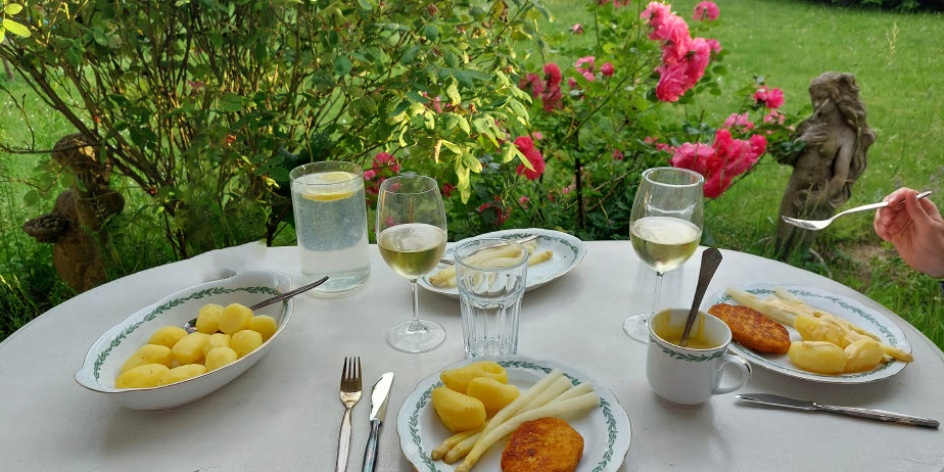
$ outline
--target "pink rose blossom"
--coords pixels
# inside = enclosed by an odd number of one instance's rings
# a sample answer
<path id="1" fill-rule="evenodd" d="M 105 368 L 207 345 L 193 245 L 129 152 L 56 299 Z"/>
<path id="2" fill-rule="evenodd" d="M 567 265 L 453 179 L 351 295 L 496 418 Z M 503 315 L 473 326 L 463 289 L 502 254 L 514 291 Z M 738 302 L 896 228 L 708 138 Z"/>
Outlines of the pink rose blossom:
<path id="1" fill-rule="evenodd" d="M 771 123 L 779 125 L 783 125 L 786 117 L 782 114 L 777 111 L 772 111 L 763 117 L 763 123 Z"/>
<path id="2" fill-rule="evenodd" d="M 754 123 L 749 119 L 747 111 L 746 113 L 740 114 L 734 113 L 729 116 L 724 122 L 722 126 L 728 129 L 732 129 L 735 127 L 739 127 L 743 131 L 749 130 L 755 127 Z"/>
<path id="3" fill-rule="evenodd" d="M 562 78 L 562 74 L 560 68 L 557 64 L 553 63 L 549 63 L 544 66 L 545 81 L 546 80 L 548 86 L 560 85 Z"/>
<path id="4" fill-rule="evenodd" d="M 617 149 L 612 152 L 612 156 L 613 160 L 621 161 L 624 160 L 624 156 L 625 157 L 623 152 Z"/>
<path id="5" fill-rule="evenodd" d="M 572 90 L 576 88 L 577 88 L 578 84 L 576 80 L 572 77 L 569 77 L 567 81 L 568 85 Z"/>
<path id="6" fill-rule="evenodd" d="M 445 183 L 442 187 L 442 192 L 443 196 L 447 197 L 447 198 L 451 196 L 452 192 L 455 190 L 455 186 L 449 183 Z"/>
<path id="7" fill-rule="evenodd" d="M 541 78 L 537 74 L 529 73 L 519 81 L 518 87 L 526 91 L 531 90 L 532 97 L 537 98 L 544 90 L 544 84 Z"/>
<path id="8" fill-rule="evenodd" d="M 536 131 L 531 133 L 531 138 L 536 141 L 542 140 L 543 138 L 543 134 L 540 132 Z"/>
<path id="9" fill-rule="evenodd" d="M 784 101 L 783 91 L 775 88 L 771 89 L 765 85 L 758 87 L 758 88 L 753 96 L 755 103 L 764 105 L 768 109 L 774 110 L 783 105 Z"/>
<path id="10" fill-rule="evenodd" d="M 571 28 L 572 33 L 575 35 L 579 35 L 584 33 L 584 30 L 582 25 L 578 23 L 575 23 Z"/>
<path id="11" fill-rule="evenodd" d="M 519 205 L 520 205 L 527 210 L 530 199 L 526 196 L 521 196 L 518 201 L 519 201 Z"/>
<path id="12" fill-rule="evenodd" d="M 371 181 L 375 178 L 377 174 L 376 170 L 371 169 L 363 172 L 363 179 L 366 181 Z"/>
<path id="13" fill-rule="evenodd" d="M 706 39 L 706 41 L 713 52 L 716 53 L 720 52 L 722 49 L 721 45 L 719 41 L 715 39 Z"/>
<path id="14" fill-rule="evenodd" d="M 524 136 L 520 136 L 513 141 L 520 152 L 521 152 L 531 165 L 532 169 L 528 169 L 524 164 L 519 164 L 516 169 L 517 175 L 523 175 L 529 180 L 535 180 L 543 174 L 546 165 L 543 157 L 539 151 L 535 149 L 533 141 L 530 137 Z"/>
<path id="15" fill-rule="evenodd" d="M 685 143 L 674 150 L 674 154 L 670 161 L 672 166 L 690 169 L 701 174 L 705 177 L 705 183 L 703 188 L 704 196 L 710 198 L 716 198 L 729 188 L 735 177 L 747 171 L 756 164 L 760 156 L 766 152 L 766 139 L 761 135 L 753 135 L 747 140 L 733 139 L 730 130 L 722 128 L 716 131 L 715 139 L 711 146 L 701 143 Z"/>
<path id="16" fill-rule="evenodd" d="M 589 81 L 595 81 L 594 70 L 595 67 L 594 62 L 594 56 L 587 56 L 578 59 L 575 64 L 575 67 L 579 73 L 580 73 Z"/>
<path id="17" fill-rule="evenodd" d="M 613 64 L 609 62 L 605 62 L 601 67 L 601 72 L 604 77 L 610 77 L 614 74 L 615 70 Z"/>
<path id="18" fill-rule="evenodd" d="M 715 21 L 719 16 L 720 12 L 718 7 L 714 2 L 708 1 L 704 1 L 696 4 L 694 11 L 694 19 L 697 21 Z"/>
<path id="19" fill-rule="evenodd" d="M 660 73 L 660 78 L 656 88 L 656 95 L 659 100 L 667 102 L 675 102 L 687 91 L 686 84 L 686 75 L 687 66 L 683 63 L 676 63 L 678 64 L 663 65 L 656 68 L 656 71 Z"/>
<path id="20" fill-rule="evenodd" d="M 387 169 L 391 171 L 394 174 L 398 173 L 400 169 L 400 165 L 392 155 L 385 152 L 381 152 L 376 154 L 373 160 L 373 170 L 378 172 Z"/>

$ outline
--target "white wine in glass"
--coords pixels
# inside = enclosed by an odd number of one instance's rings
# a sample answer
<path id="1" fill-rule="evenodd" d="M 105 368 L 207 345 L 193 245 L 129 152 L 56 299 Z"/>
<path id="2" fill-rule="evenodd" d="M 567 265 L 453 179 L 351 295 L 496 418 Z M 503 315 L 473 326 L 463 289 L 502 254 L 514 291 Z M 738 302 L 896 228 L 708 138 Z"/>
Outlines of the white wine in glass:
<path id="1" fill-rule="evenodd" d="M 397 350 L 414 353 L 429 351 L 439 346 L 445 340 L 445 329 L 435 322 L 419 319 L 417 279 L 433 270 L 444 253 L 447 237 L 446 217 L 438 186 L 434 179 L 424 176 L 402 175 L 385 180 L 381 185 L 378 196 L 376 233 L 378 246 L 385 263 L 398 274 L 411 281 L 413 302 L 413 316 L 411 320 L 399 323 L 389 330 L 386 336 L 387 342 Z"/>
<path id="2" fill-rule="evenodd" d="M 630 235 L 633 249 L 639 258 L 656 272 L 657 278 L 652 308 L 649 313 L 636 314 L 627 318 L 623 325 L 624 332 L 637 341 L 648 342 L 648 320 L 658 309 L 662 283 L 664 273 L 676 269 L 691 257 L 697 249 L 701 238 L 703 222 L 703 176 L 690 170 L 667 167 L 649 169 L 643 172 L 641 181 L 635 197 L 630 223 Z"/>

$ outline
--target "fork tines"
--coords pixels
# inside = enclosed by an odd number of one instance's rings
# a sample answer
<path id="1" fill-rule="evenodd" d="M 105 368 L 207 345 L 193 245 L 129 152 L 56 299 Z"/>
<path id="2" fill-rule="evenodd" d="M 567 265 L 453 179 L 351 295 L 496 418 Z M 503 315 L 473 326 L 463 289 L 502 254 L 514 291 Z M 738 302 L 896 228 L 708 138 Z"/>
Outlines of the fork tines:
<path id="1" fill-rule="evenodd" d="M 353 357 L 346 357 L 343 366 L 341 380 L 341 385 L 343 390 L 361 390 L 361 362 L 359 356 Z"/>

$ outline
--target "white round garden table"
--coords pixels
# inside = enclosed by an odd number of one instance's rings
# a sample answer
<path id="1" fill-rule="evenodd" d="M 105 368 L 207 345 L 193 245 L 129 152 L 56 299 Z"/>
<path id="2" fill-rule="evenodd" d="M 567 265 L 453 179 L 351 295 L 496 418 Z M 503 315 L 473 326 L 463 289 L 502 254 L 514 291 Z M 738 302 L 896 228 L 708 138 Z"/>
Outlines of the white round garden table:
<path id="1" fill-rule="evenodd" d="M 463 358 L 458 301 L 437 294 L 421 292 L 422 316 L 440 323 L 448 330 L 445 344 L 426 354 L 405 354 L 389 348 L 383 339 L 386 329 L 410 316 L 409 284 L 386 267 L 376 249 L 372 247 L 372 275 L 363 288 L 336 298 L 297 297 L 294 319 L 270 351 L 256 366 L 220 390 L 190 405 L 170 411 L 134 411 L 123 408 L 106 396 L 83 389 L 72 380 L 93 341 L 130 314 L 172 292 L 219 276 L 221 266 L 238 269 L 268 268 L 300 276 L 296 247 L 265 248 L 246 244 L 133 274 L 79 295 L 37 318 L 0 344 L 0 471 L 254 471 L 334 471 L 342 406 L 337 393 L 343 356 L 361 355 L 366 393 L 355 409 L 349 470 L 359 470 L 369 430 L 369 386 L 384 371 L 396 373 L 380 444 L 378 471 L 412 471 L 401 451 L 395 419 L 402 402 L 421 379 Z M 700 408 L 682 409 L 663 404 L 650 390 L 645 375 L 646 346 L 630 339 L 621 332 L 621 323 L 628 314 L 650 308 L 654 275 L 637 260 L 628 241 L 588 242 L 586 260 L 567 275 L 525 295 L 521 316 L 519 354 L 572 366 L 610 389 L 628 415 L 632 430 L 631 446 L 619 471 L 787 471 L 810 470 L 861 471 L 944 471 L 944 432 L 829 415 L 743 406 L 732 394 L 716 396 Z M 792 378 L 757 367 L 744 392 L 769 392 L 827 403 L 880 409 L 944 420 L 944 354 L 917 330 L 883 307 L 851 289 L 820 276 L 775 261 L 728 250 L 708 293 L 728 286 L 756 282 L 806 285 L 852 298 L 892 319 L 904 332 L 913 349 L 915 361 L 893 377 L 873 383 L 850 385 L 825 384 Z M 666 305 L 689 306 L 698 271 L 697 255 L 682 270 L 667 274 L 662 295 Z"/>

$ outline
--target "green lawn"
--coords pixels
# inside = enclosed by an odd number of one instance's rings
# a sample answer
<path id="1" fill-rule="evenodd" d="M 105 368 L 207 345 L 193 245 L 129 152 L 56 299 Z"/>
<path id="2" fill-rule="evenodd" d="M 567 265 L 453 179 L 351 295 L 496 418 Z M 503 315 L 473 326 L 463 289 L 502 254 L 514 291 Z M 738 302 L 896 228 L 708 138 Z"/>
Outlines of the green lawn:
<path id="1" fill-rule="evenodd" d="M 869 125 L 879 136 L 869 152 L 869 167 L 856 185 L 847 206 L 873 202 L 901 185 L 937 191 L 930 198 L 944 208 L 942 151 L 944 144 L 944 45 L 940 41 L 944 25 L 944 15 L 890 13 L 850 10 L 797 0 L 720 0 L 721 22 L 710 33 L 728 52 L 725 62 L 729 72 L 721 84 L 725 96 L 697 102 L 718 125 L 742 100 L 732 94 L 754 75 L 763 75 L 769 85 L 785 90 L 785 110 L 796 114 L 809 105 L 807 89 L 810 80 L 824 71 L 851 72 L 857 77 L 868 112 Z M 937 283 L 903 265 L 892 248 L 875 237 L 868 213 L 840 220 L 820 236 L 815 247 L 822 260 L 793 260 L 794 264 L 825 275 L 862 292 L 907 319 L 944 349 L 944 305 Z M 754 172 L 707 206 L 706 231 L 717 246 L 770 256 L 778 205 L 791 169 L 764 158 Z M 25 255 L 39 253 L 51 261 L 49 245 L 36 245 L 19 230 L 24 220 L 48 211 L 51 200 L 23 209 L 22 196 L 30 188 L 18 181 L 49 161 L 47 155 L 0 155 L 0 253 L 0 286 L 16 286 L 12 277 L 42 279 Z M 34 122 L 37 146 L 49 148 L 72 127 L 46 108 L 21 81 L 11 84 L 0 76 L 0 84 L 12 88 L 25 102 Z M 541 26 L 547 31 L 567 32 L 573 23 L 589 23 L 582 1 L 548 0 L 544 2 L 555 15 L 555 22 Z M 28 143 L 33 137 L 9 99 L 3 96 L 4 105 L 0 110 L 0 131 L 6 143 Z M 0 290 L 0 307 L 33 303 L 54 289 L 43 286 L 30 293 L 14 290 Z M 696 0 L 673 1 L 674 10 L 689 20 Z M 6 312 L 0 316 L 0 327 L 20 326 L 25 318 Z M 565 69 L 573 58 L 557 58 Z"/>

